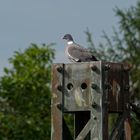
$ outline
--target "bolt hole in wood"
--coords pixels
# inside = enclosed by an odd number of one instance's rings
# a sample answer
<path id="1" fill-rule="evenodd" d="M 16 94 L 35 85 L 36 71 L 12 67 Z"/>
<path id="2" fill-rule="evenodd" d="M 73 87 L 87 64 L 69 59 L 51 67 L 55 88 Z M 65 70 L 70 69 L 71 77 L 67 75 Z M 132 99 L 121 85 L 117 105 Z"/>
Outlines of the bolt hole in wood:
<path id="1" fill-rule="evenodd" d="M 73 88 L 73 84 L 72 83 L 68 83 L 67 85 L 67 89 L 70 90 L 74 89 Z"/>
<path id="2" fill-rule="evenodd" d="M 81 86 L 81 87 L 83 90 L 87 88 L 87 84 L 86 83 L 82 83 Z"/>

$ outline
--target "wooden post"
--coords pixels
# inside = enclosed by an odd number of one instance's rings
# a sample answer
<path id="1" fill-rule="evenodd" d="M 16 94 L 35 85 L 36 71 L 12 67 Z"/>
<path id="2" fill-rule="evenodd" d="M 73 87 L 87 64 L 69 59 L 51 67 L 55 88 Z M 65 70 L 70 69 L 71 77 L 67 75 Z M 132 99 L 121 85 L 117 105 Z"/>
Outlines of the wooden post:
<path id="1" fill-rule="evenodd" d="M 52 135 L 51 139 L 54 140 L 106 140 L 117 140 L 121 139 L 126 140 L 131 140 L 131 132 L 130 117 L 128 105 L 129 99 L 129 91 L 128 89 L 129 85 L 128 72 L 125 65 L 121 63 L 114 63 L 99 61 L 94 62 L 77 63 L 65 64 L 54 64 L 52 70 L 52 76 L 53 74 L 52 81 Z M 71 136 L 67 123 L 64 119 L 65 113 L 73 113 L 75 117 L 74 124 L 72 124 L 74 129 L 74 136 Z M 109 136 L 108 129 L 108 119 L 109 113 L 116 113 L 120 115 L 115 123 L 114 121 L 114 128 Z"/>

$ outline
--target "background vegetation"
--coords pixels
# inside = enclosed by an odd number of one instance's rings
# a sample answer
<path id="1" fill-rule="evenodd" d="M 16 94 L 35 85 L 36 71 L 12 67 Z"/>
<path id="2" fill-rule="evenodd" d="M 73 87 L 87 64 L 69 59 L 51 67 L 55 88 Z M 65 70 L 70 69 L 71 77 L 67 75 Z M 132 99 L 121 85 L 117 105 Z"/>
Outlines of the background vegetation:
<path id="1" fill-rule="evenodd" d="M 132 102 L 136 102 L 136 103 L 140 108 L 140 2 L 138 2 L 136 7 L 130 7 L 130 8 L 126 10 L 122 10 L 118 8 L 115 8 L 114 12 L 115 10 L 116 15 L 119 19 L 119 29 L 117 29 L 113 28 L 113 34 L 110 38 L 104 31 L 103 34 L 103 39 L 104 37 L 106 43 L 104 44 L 100 43 L 99 47 L 95 47 L 95 46 L 92 39 L 92 35 L 88 30 L 85 32 L 87 36 L 87 40 L 89 49 L 97 56 L 99 60 L 103 60 L 117 62 L 122 62 L 130 64 L 131 68 L 130 75 L 130 81 L 131 89 L 130 87 L 131 98 Z M 140 139 L 140 135 L 139 130 L 140 123 L 140 116 L 139 116 L 135 116 L 135 114 L 131 113 L 132 119 L 132 140 L 136 140 Z M 139 118 L 137 121 L 137 117 Z"/>
<path id="2" fill-rule="evenodd" d="M 9 60 L 9 61 L 13 68 L 4 68 L 5 74 L 2 78 L 1 76 L 0 85 L 0 139 L 3 140 L 43 140 L 50 139 L 50 132 L 51 128 L 50 119 L 50 97 L 51 67 L 52 61 L 54 57 L 54 51 L 49 47 L 52 45 L 46 45 L 44 44 L 39 46 L 31 43 L 31 46 L 23 52 L 15 52 L 13 56 Z"/>
<path id="3" fill-rule="evenodd" d="M 47 45 L 45 44 L 41 45 L 31 44 L 32 45 L 23 52 L 17 51 L 9 60 L 10 65 L 11 63 L 12 68 L 4 68 L 5 73 L 0 79 L 0 139 L 5 140 L 49 140 L 50 138 L 50 103 L 51 105 L 50 98 L 51 66 L 54 58 L 54 50 L 50 46 L 54 44 Z M 89 48 L 95 55 L 98 59 L 103 60 L 117 62 L 122 62 L 129 63 L 132 67 L 130 72 L 131 94 L 133 100 L 139 99 L 140 95 L 140 3 L 139 1 L 135 7 L 131 7 L 126 10 L 122 10 L 116 7 L 114 11 L 119 20 L 119 29 L 113 29 L 113 34 L 110 38 L 104 31 L 103 36 L 106 43 L 101 43 L 96 48 L 93 42 L 92 35 L 88 30 L 86 32 L 87 44 Z M 137 140 L 140 139 L 139 127 L 139 123 L 135 121 L 133 123 L 133 140 Z"/>

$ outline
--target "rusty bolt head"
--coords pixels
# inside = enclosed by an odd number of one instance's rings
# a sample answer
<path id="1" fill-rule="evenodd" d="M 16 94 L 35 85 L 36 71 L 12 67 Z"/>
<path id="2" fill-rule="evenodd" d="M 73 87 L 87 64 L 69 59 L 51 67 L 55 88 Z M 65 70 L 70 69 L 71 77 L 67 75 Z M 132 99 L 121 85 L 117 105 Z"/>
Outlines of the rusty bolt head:
<path id="1" fill-rule="evenodd" d="M 97 120 L 97 117 L 95 116 L 92 117 L 94 118 L 92 119 Z"/>
<path id="2" fill-rule="evenodd" d="M 111 89 L 111 85 L 108 83 L 105 84 L 105 89 L 109 89 L 110 90 Z"/>
<path id="3" fill-rule="evenodd" d="M 62 73 L 63 69 L 61 66 L 57 66 L 56 68 L 58 72 Z"/>
<path id="4" fill-rule="evenodd" d="M 110 64 L 105 64 L 104 69 L 106 70 L 104 71 L 108 71 L 111 67 Z"/>
<path id="5" fill-rule="evenodd" d="M 91 65 L 91 69 L 94 71 L 97 71 L 97 67 L 98 66 L 94 65 L 92 67 Z"/>
<path id="6" fill-rule="evenodd" d="M 62 110 L 62 104 L 59 103 L 56 105 L 58 109 Z"/>
<path id="7" fill-rule="evenodd" d="M 58 85 L 57 88 L 59 91 L 62 91 L 62 86 L 60 85 Z"/>
<path id="8" fill-rule="evenodd" d="M 93 102 L 92 106 L 93 108 L 97 108 L 97 106 L 98 106 L 96 102 Z"/>

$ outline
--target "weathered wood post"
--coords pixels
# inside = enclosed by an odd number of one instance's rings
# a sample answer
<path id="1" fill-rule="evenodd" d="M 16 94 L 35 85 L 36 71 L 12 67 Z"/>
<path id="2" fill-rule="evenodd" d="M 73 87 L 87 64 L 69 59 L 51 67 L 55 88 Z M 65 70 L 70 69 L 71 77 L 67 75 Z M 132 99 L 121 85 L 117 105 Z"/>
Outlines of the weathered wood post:
<path id="1" fill-rule="evenodd" d="M 63 64 L 54 64 L 52 70 L 52 128 L 52 132 L 51 139 L 54 140 L 73 140 L 71 139 L 78 140 L 131 140 L 131 133 L 129 109 L 129 85 L 128 66 L 121 63 L 113 63 L 107 62 L 98 61 L 94 62 L 79 63 Z M 64 119 L 65 113 L 72 113 L 75 115 L 74 128 L 74 136 L 71 136 L 70 132 Z M 109 136 L 108 127 L 108 117 L 110 113 L 115 113 L 119 114 L 117 119 L 114 123 L 114 127 Z"/>

